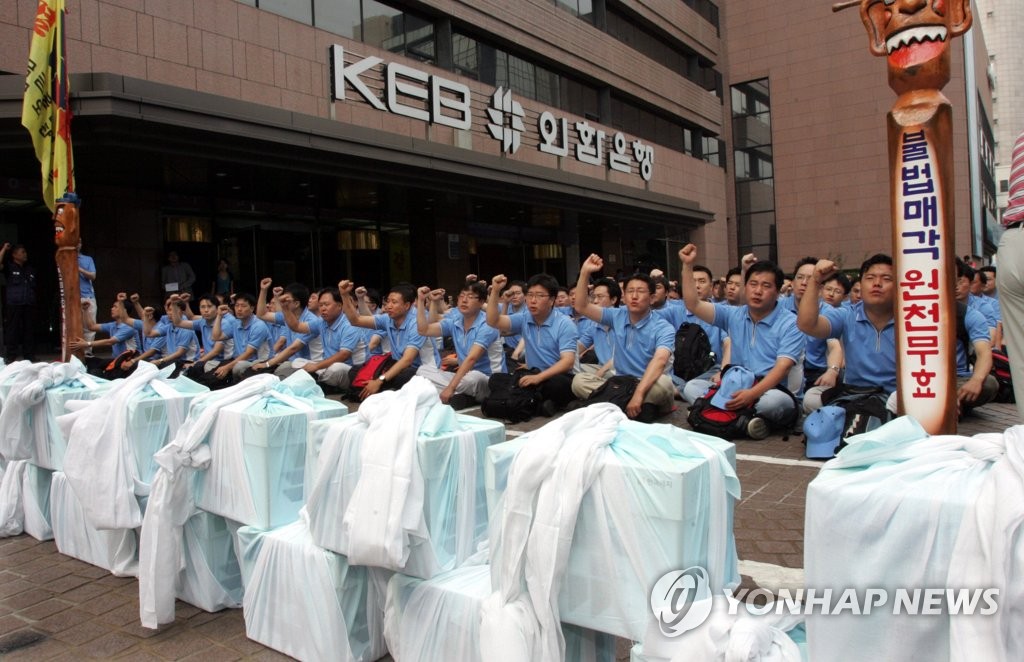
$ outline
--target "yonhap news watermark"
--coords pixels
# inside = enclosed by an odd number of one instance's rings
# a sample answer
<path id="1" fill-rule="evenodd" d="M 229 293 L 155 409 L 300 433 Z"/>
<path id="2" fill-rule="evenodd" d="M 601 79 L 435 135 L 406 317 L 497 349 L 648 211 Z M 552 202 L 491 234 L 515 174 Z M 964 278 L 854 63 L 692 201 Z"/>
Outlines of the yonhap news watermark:
<path id="1" fill-rule="evenodd" d="M 903 588 L 820 588 L 782 589 L 772 592 L 762 588 L 726 590 L 721 594 L 727 603 L 727 614 L 734 616 L 742 609 L 754 616 L 773 614 L 840 616 L 845 615 L 865 616 L 879 613 L 917 616 L 992 615 L 998 611 L 1000 590 L 996 588 L 904 587 Z M 666 573 L 652 586 L 650 604 L 662 634 L 668 637 L 675 637 L 701 626 L 711 613 L 713 598 L 708 573 L 703 567 L 696 566 Z"/>

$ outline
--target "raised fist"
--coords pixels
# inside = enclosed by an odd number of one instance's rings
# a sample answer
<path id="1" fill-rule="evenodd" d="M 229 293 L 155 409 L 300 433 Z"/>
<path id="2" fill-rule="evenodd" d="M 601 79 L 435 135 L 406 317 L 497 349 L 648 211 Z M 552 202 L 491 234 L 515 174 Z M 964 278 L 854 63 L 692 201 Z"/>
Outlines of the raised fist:
<path id="1" fill-rule="evenodd" d="M 280 297 L 280 295 L 284 292 L 284 288 L 279 286 L 278 287 L 274 287 L 272 291 L 273 295 L 275 298 Z"/>
<path id="2" fill-rule="evenodd" d="M 367 288 L 364 286 L 359 286 L 359 287 L 355 289 L 355 294 L 359 297 L 361 298 L 366 296 L 367 292 Z"/>
<path id="3" fill-rule="evenodd" d="M 218 314 L 222 317 L 227 314 L 231 312 L 229 306 L 225 305 L 221 304 L 223 305 L 218 306 Z"/>
<path id="4" fill-rule="evenodd" d="M 744 274 L 749 268 L 751 266 L 756 263 L 758 259 L 755 254 L 749 253 L 744 255 L 741 261 L 741 269 Z"/>
<path id="5" fill-rule="evenodd" d="M 344 296 L 347 296 L 351 294 L 353 289 L 353 282 L 349 280 L 341 280 L 338 285 L 339 293 Z"/>
<path id="6" fill-rule="evenodd" d="M 588 275 L 595 273 L 603 269 L 604 264 L 602 258 L 595 254 L 591 254 L 584 261 L 581 266 L 581 273 L 584 273 Z"/>
<path id="7" fill-rule="evenodd" d="M 836 264 L 832 261 L 827 259 L 821 259 L 816 263 L 814 273 L 814 280 L 820 285 L 832 275 L 838 271 Z"/>
<path id="8" fill-rule="evenodd" d="M 418 288 L 417 293 L 418 297 L 421 301 L 425 301 L 432 289 L 428 286 L 422 286 Z"/>
<path id="9" fill-rule="evenodd" d="M 139 303 L 140 299 L 140 297 L 138 293 L 133 293 L 129 298 L 132 303 Z"/>
<path id="10" fill-rule="evenodd" d="M 655 268 L 651 270 L 650 274 L 649 274 L 651 278 L 658 278 L 664 275 L 664 272 L 660 269 Z"/>
<path id="11" fill-rule="evenodd" d="M 179 298 L 175 299 L 187 303 L 191 300 L 191 293 L 185 292 L 178 295 L 172 295 L 172 298 L 176 296 Z"/>
<path id="12" fill-rule="evenodd" d="M 697 247 L 691 243 L 680 249 L 678 254 L 682 263 L 691 265 L 697 260 Z"/>
<path id="13" fill-rule="evenodd" d="M 469 283 L 478 281 L 478 276 L 475 274 L 467 274 L 465 278 L 465 282 Z"/>
<path id="14" fill-rule="evenodd" d="M 272 283 L 272 279 L 270 278 L 263 278 L 260 283 L 260 288 L 264 290 L 269 289 Z"/>
<path id="15" fill-rule="evenodd" d="M 116 300 L 122 302 L 127 301 L 127 294 L 124 292 L 118 292 L 116 296 Z"/>
<path id="16" fill-rule="evenodd" d="M 429 292 L 430 297 L 432 301 L 439 301 L 443 299 L 445 295 L 445 290 L 442 288 L 437 288 Z"/>
<path id="17" fill-rule="evenodd" d="M 492 277 L 492 290 L 499 293 L 507 286 L 508 279 L 505 275 L 501 274 Z"/>

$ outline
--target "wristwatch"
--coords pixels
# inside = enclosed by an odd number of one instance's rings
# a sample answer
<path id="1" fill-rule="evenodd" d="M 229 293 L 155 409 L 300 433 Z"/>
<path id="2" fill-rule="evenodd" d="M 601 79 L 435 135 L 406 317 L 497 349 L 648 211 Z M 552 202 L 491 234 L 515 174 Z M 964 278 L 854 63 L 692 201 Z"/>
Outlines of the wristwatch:
<path id="1" fill-rule="evenodd" d="M 840 373 L 840 367 L 835 365 L 831 366 L 830 365 L 829 369 L 834 371 L 838 373 L 839 371 Z"/>
<path id="2" fill-rule="evenodd" d="M 387 377 L 386 373 L 382 373 L 378 378 L 382 383 L 385 383 L 387 381 Z"/>

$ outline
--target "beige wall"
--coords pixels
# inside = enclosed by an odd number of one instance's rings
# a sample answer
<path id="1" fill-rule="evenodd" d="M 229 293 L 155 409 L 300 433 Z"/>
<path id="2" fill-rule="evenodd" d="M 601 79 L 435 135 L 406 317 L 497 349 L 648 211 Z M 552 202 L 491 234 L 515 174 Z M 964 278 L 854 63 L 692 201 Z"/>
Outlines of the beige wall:
<path id="1" fill-rule="evenodd" d="M 885 59 L 870 55 L 866 33 L 855 8 L 832 14 L 829 2 L 795 3 L 788 0 L 732 0 L 721 4 L 728 85 L 768 76 L 770 83 L 779 258 L 786 271 L 804 255 L 833 258 L 852 269 L 874 252 L 891 252 L 886 116 L 897 97 L 888 86 Z M 952 81 L 944 90 L 953 105 L 956 238 L 957 254 L 970 252 L 969 184 L 962 38 L 953 44 Z M 730 218 L 736 215 L 730 192 Z"/>

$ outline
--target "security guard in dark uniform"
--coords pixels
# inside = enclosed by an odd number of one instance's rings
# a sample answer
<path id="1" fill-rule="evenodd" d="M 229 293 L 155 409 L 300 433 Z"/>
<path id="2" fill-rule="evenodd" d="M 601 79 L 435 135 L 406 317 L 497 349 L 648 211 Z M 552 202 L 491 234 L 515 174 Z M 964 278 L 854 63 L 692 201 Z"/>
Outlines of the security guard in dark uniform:
<path id="1" fill-rule="evenodd" d="M 24 246 L 19 244 L 12 248 L 6 241 L 0 251 L 0 266 L 6 277 L 5 336 L 7 345 L 6 358 L 9 363 L 18 357 L 19 344 L 21 348 L 20 356 L 31 361 L 35 361 L 33 330 L 36 299 L 36 274 L 33 268 L 27 264 L 27 252 Z M 4 261 L 10 251 L 10 261 Z"/>

